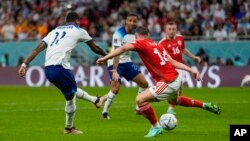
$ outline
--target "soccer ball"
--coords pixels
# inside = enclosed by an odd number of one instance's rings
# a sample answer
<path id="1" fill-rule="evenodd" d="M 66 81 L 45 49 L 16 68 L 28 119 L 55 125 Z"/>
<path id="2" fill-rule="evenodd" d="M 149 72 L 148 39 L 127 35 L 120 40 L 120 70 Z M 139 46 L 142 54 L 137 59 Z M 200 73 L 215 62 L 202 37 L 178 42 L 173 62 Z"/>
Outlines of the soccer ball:
<path id="1" fill-rule="evenodd" d="M 176 128 L 177 124 L 177 117 L 176 119 L 175 115 L 168 113 L 164 113 L 166 114 L 161 115 L 160 120 L 160 125 L 166 130 L 174 130 L 172 129 Z"/>

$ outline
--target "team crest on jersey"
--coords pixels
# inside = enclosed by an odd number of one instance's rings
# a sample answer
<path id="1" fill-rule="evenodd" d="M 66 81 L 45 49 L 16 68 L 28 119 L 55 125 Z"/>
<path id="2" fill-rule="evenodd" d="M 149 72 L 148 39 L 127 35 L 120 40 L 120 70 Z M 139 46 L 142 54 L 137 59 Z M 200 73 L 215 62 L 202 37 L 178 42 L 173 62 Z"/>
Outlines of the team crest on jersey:
<path id="1" fill-rule="evenodd" d="M 179 39 L 179 41 L 177 41 L 177 43 L 180 47 L 182 44 L 182 43 Z"/>
<path id="2" fill-rule="evenodd" d="M 169 48 L 172 46 L 169 44 L 168 47 Z"/>
<path id="3" fill-rule="evenodd" d="M 117 39 L 115 37 L 114 42 L 115 43 L 117 43 Z"/>

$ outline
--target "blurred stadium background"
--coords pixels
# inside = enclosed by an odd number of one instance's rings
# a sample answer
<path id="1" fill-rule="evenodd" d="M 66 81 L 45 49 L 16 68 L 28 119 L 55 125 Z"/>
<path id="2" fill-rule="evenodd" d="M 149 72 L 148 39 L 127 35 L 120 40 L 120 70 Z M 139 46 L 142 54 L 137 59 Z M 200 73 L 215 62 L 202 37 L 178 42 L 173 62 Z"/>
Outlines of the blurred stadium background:
<path id="1" fill-rule="evenodd" d="M 228 71 L 238 68 L 237 75 L 232 79 L 224 80 L 234 82 L 234 84 L 218 84 L 214 87 L 223 86 L 239 86 L 241 81 L 245 75 L 250 73 L 248 67 L 250 64 L 250 40 L 250 0 L 2 0 L 0 4 L 0 65 L 2 71 L 5 67 L 5 72 L 14 72 L 13 68 L 19 66 L 28 53 L 35 48 L 39 41 L 50 31 L 59 25 L 64 24 L 65 16 L 69 10 L 75 10 L 81 17 L 81 27 L 86 29 L 89 33 L 98 43 L 103 49 L 109 51 L 111 44 L 112 34 L 118 26 L 123 25 L 123 18 L 129 13 L 136 13 L 139 17 L 139 25 L 146 26 L 150 29 L 151 36 L 156 42 L 165 36 L 164 28 L 164 24 L 171 19 L 177 20 L 179 33 L 183 35 L 186 40 L 186 46 L 192 53 L 202 57 L 202 64 L 198 66 L 202 70 L 211 66 L 215 65 L 219 66 L 219 70 L 224 70 Z M 85 70 L 95 66 L 95 61 L 99 56 L 95 54 L 84 44 L 79 44 L 77 48 L 72 51 L 72 57 L 71 62 L 74 67 L 84 66 Z M 31 63 L 32 66 L 43 66 L 44 60 L 44 52 Z M 135 63 L 141 65 L 141 61 L 135 52 L 132 57 Z M 186 64 L 191 66 L 195 65 L 193 61 L 184 56 Z M 10 85 L 15 84 L 19 85 L 19 83 L 12 82 L 0 81 L 0 84 Z M 7 76 L 14 73 L 5 74 L 1 71 L 0 76 Z"/>

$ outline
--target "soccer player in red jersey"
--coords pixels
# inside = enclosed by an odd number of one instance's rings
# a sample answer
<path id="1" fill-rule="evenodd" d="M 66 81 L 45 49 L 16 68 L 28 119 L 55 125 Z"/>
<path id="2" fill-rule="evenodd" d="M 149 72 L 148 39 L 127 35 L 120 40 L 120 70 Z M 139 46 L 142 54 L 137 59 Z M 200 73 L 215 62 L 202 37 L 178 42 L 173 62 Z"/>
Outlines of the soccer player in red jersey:
<path id="1" fill-rule="evenodd" d="M 149 121 L 152 127 L 150 129 L 148 133 L 145 137 L 153 137 L 163 133 L 163 128 L 160 126 L 155 113 L 153 109 L 150 105 L 149 102 L 166 100 L 170 103 L 178 105 L 193 107 L 198 107 L 214 113 L 220 115 L 221 110 L 218 106 L 211 103 L 207 103 L 197 100 L 188 97 L 178 96 L 178 92 L 181 86 L 181 79 L 178 73 L 175 68 L 182 69 L 192 73 L 193 77 L 198 81 L 200 81 L 200 74 L 196 71 L 185 65 L 171 58 L 166 51 L 163 46 L 159 45 L 149 38 L 149 29 L 142 27 L 138 27 L 136 30 L 136 39 L 133 43 L 126 44 L 115 50 L 104 57 L 100 58 L 95 62 L 98 64 L 103 64 L 109 59 L 113 57 L 121 54 L 124 52 L 133 50 L 137 52 L 142 60 L 144 64 L 156 82 L 154 86 L 152 86 L 139 94 L 136 98 L 136 102 L 142 115 Z"/>
<path id="2" fill-rule="evenodd" d="M 170 56 L 175 60 L 181 63 L 183 63 L 183 59 L 182 54 L 184 54 L 186 55 L 195 61 L 195 62 L 200 63 L 201 59 L 200 57 L 193 55 L 186 47 L 185 49 L 185 44 L 183 36 L 179 34 L 177 34 L 177 24 L 173 21 L 171 21 L 166 24 L 166 37 L 159 41 L 159 44 L 163 46 Z M 169 113 L 176 114 L 174 111 L 174 107 L 175 105 L 169 103 L 169 107 L 167 111 Z M 180 74 L 182 78 L 185 77 L 185 72 L 182 70 L 177 69 L 177 70 Z M 183 86 L 182 84 L 179 93 L 180 96 L 182 93 L 182 86 Z"/>

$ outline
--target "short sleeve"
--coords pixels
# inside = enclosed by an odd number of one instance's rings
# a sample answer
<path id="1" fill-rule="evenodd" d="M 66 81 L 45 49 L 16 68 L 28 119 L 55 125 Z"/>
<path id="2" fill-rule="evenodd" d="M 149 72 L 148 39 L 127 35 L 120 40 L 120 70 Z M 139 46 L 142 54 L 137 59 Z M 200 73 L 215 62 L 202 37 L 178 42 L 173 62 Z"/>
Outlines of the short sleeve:
<path id="1" fill-rule="evenodd" d="M 92 40 L 92 38 L 88 33 L 86 30 L 82 29 L 80 29 L 80 36 L 79 34 L 80 38 L 80 39 L 82 42 L 86 42 Z"/>
<path id="2" fill-rule="evenodd" d="M 134 50 L 139 51 L 143 49 L 142 40 L 136 40 L 130 43 L 134 45 Z"/>
<path id="3" fill-rule="evenodd" d="M 49 43 L 49 35 L 51 34 L 49 34 L 43 38 L 42 41 L 43 42 L 46 44 L 47 47 Z"/>

